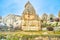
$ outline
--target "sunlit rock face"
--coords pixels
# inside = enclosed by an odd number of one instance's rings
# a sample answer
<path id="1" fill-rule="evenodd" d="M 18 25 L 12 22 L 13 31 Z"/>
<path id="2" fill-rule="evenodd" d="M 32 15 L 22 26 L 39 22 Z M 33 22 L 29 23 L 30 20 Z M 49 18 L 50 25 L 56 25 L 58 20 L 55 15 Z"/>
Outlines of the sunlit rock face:
<path id="1" fill-rule="evenodd" d="M 22 18 L 18 15 L 12 14 L 8 14 L 7 16 L 3 18 L 3 23 L 4 23 L 9 27 L 11 27 L 11 24 L 14 28 L 16 25 L 16 23 L 19 27 L 21 26 L 17 24 L 20 24 L 20 20 L 21 22 L 20 18 Z"/>
<path id="2" fill-rule="evenodd" d="M 22 30 L 37 30 L 35 31 L 41 30 L 41 21 L 38 15 L 37 15 L 35 10 L 29 1 L 28 1 L 25 6 L 25 9 L 24 10 L 21 18 L 22 20 L 21 24 Z"/>

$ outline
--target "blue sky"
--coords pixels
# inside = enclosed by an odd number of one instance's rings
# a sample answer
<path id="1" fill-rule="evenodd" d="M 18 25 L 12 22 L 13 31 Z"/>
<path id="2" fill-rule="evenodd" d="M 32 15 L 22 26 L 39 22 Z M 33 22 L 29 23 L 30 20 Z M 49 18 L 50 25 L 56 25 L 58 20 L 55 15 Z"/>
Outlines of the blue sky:
<path id="1" fill-rule="evenodd" d="M 58 14 L 59 9 L 60 11 L 60 0 L 29 0 L 31 4 L 32 4 L 35 9 L 37 14 L 41 16 L 43 13 L 51 14 L 51 13 L 55 15 L 56 17 Z M 0 16 L 4 16 L 3 17 L 9 14 L 11 14 L 22 15 L 22 13 L 24 9 L 25 4 L 29 1 L 27 0 L 0 0 Z"/>

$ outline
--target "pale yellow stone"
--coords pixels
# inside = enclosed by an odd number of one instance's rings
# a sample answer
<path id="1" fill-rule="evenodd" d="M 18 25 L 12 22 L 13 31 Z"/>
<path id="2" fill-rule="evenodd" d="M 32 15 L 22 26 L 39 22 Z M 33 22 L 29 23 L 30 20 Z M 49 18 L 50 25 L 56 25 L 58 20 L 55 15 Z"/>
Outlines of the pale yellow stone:
<path id="1" fill-rule="evenodd" d="M 22 30 L 38 30 L 36 31 L 41 30 L 41 21 L 38 15 L 37 15 L 35 10 L 29 1 L 28 1 L 25 6 L 25 8 L 22 15 L 21 20 L 23 20 L 22 23 L 21 28 L 22 26 Z"/>

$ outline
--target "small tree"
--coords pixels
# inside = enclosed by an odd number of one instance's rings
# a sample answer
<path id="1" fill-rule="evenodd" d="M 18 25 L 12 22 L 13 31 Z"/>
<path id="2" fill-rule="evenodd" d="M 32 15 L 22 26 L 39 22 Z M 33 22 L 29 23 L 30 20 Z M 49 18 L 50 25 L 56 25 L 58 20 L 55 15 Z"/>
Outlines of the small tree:
<path id="1" fill-rule="evenodd" d="M 52 14 L 49 15 L 49 20 L 53 21 L 55 16 Z"/>

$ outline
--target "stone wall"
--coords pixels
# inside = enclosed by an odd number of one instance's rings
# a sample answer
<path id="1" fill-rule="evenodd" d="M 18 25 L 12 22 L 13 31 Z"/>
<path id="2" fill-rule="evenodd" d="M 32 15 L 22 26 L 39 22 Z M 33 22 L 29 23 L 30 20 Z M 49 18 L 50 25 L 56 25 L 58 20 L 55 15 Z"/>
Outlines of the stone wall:
<path id="1" fill-rule="evenodd" d="M 48 36 L 44 37 L 45 36 L 41 37 L 34 38 L 34 40 L 60 40 L 60 38 L 58 37 L 54 37 Z"/>
<path id="2" fill-rule="evenodd" d="M 27 40 L 60 40 L 60 36 L 37 36 L 37 37 L 33 37 L 31 36 L 30 37 L 28 36 Z M 26 39 L 26 37 L 25 38 L 21 38 L 25 40 Z M 30 38 L 31 37 L 31 38 Z"/>

